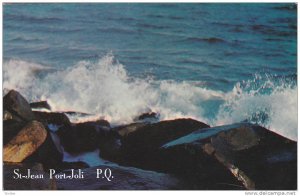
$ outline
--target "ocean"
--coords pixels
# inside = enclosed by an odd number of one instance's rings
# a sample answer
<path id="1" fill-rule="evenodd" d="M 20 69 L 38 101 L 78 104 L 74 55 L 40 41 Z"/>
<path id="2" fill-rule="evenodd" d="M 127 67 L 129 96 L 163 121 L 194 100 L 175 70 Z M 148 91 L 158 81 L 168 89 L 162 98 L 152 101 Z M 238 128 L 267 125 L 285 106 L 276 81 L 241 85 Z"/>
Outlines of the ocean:
<path id="1" fill-rule="evenodd" d="M 55 111 L 74 111 L 90 113 L 97 117 L 105 118 L 115 125 L 130 123 L 137 115 L 150 111 L 157 112 L 162 120 L 178 118 L 193 118 L 214 126 L 246 121 L 259 124 L 291 139 L 297 140 L 297 107 L 297 5 L 290 3 L 128 3 L 57 3 L 13 4 L 5 3 L 3 7 L 3 94 L 10 89 L 16 89 L 30 101 L 47 100 Z"/>

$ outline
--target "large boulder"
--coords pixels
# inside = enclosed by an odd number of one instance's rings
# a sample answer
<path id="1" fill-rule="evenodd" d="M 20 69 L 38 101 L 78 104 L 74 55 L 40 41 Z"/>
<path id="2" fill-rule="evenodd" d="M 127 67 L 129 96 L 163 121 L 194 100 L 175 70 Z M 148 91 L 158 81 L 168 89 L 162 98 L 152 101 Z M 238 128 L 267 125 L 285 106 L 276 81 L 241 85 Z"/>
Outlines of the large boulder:
<path id="1" fill-rule="evenodd" d="M 99 156 L 104 159 L 115 162 L 120 160 L 121 156 L 121 144 L 120 137 L 117 132 L 113 131 L 109 131 L 106 135 L 102 134 L 99 134 L 98 139 L 98 145 L 100 152 Z"/>
<path id="2" fill-rule="evenodd" d="M 96 126 L 99 126 L 103 129 L 110 129 L 111 127 L 110 123 L 106 120 L 104 119 L 99 119 L 95 121 L 91 121 L 90 123 L 95 123 Z"/>
<path id="3" fill-rule="evenodd" d="M 7 162 L 21 162 L 26 158 L 35 152 L 44 142 L 47 136 L 47 132 L 44 127 L 40 122 L 36 121 L 31 121 L 24 127 L 22 129 L 18 134 L 5 145 L 4 144 L 3 155 L 3 160 Z"/>
<path id="4" fill-rule="evenodd" d="M 162 121 L 157 123 L 151 124 L 136 124 L 135 126 L 127 127 L 123 128 L 118 131 L 122 137 L 121 139 L 122 147 L 122 159 L 121 163 L 131 165 L 148 169 L 151 168 L 151 169 L 155 168 L 156 169 L 160 168 L 162 163 L 160 163 L 155 160 L 159 151 L 160 147 L 164 144 L 170 141 L 174 140 L 190 133 L 196 130 L 209 127 L 209 126 L 201 122 L 191 119 L 177 119 L 175 120 Z"/>
<path id="5" fill-rule="evenodd" d="M 18 92 L 14 90 L 11 90 L 4 96 L 3 101 L 3 107 L 4 111 L 7 111 L 21 119 L 25 121 L 30 121 L 34 119 L 35 118 L 31 110 L 31 108 L 29 104 L 25 98 Z"/>
<path id="6" fill-rule="evenodd" d="M 4 110 L 3 113 L 3 121 L 6 121 L 13 120 L 17 122 L 22 122 L 23 120 L 23 119 L 15 115 L 14 115 L 10 112 L 6 110 Z"/>
<path id="7" fill-rule="evenodd" d="M 56 190 L 56 183 L 54 179 L 49 179 L 49 174 L 45 172 L 43 167 L 42 164 L 36 163 L 8 163 L 4 162 L 3 169 L 3 189 L 7 191 L 8 190 Z M 39 176 L 43 174 L 43 178 L 34 179 L 26 178 L 17 178 L 18 176 L 13 172 L 17 172 L 17 174 L 26 175 L 28 174 L 28 168 L 30 171 L 31 175 Z"/>
<path id="8" fill-rule="evenodd" d="M 293 190 L 297 189 L 297 143 L 262 127 L 246 123 L 240 123 L 238 124 L 202 129 L 163 145 L 161 157 L 164 157 L 166 168 L 173 171 L 182 176 L 189 176 L 201 183 L 208 182 L 211 189 L 218 189 L 220 182 L 227 184 L 237 184 L 237 182 L 233 182 L 228 173 L 242 184 L 246 189 L 271 190 Z"/>
<path id="9" fill-rule="evenodd" d="M 139 129 L 147 125 L 149 123 L 131 123 L 133 124 L 124 125 L 117 127 L 113 128 L 113 131 L 117 132 L 121 137 L 124 137 L 128 135 L 129 133 L 134 132 Z"/>
<path id="10" fill-rule="evenodd" d="M 42 163 L 45 169 L 54 169 L 58 170 L 64 168 L 63 166 L 62 168 L 63 161 L 63 152 L 59 144 L 55 144 L 56 135 L 47 129 L 47 136 L 45 142 L 31 155 L 24 160 L 24 161 L 31 162 L 37 162 Z"/>
<path id="11" fill-rule="evenodd" d="M 5 145 L 18 134 L 21 129 L 26 125 L 26 122 L 22 121 L 19 121 L 11 119 L 9 120 L 4 120 L 3 123 L 3 145 Z"/>
<path id="12" fill-rule="evenodd" d="M 110 129 L 109 125 L 106 123 L 95 121 L 97 122 L 89 122 L 79 123 L 61 127 L 57 132 L 61 143 L 64 148 L 64 150 L 71 154 L 76 154 L 84 152 L 92 151 L 99 148 L 101 152 L 108 150 L 116 144 L 115 141 L 117 139 L 118 135 Z"/>
<path id="13" fill-rule="evenodd" d="M 89 151 L 93 151 L 93 150 L 97 149 L 98 143 L 97 144 L 98 132 L 97 127 L 96 127 L 89 123 L 79 123 L 79 124 L 60 127 L 56 134 L 59 136 L 60 140 L 61 143 L 64 148 L 64 150 L 71 154 L 76 154 Z"/>
<path id="14" fill-rule="evenodd" d="M 179 179 L 171 175 L 167 174 L 150 171 L 148 171 L 130 167 L 125 167 L 114 165 L 108 166 L 99 166 L 86 169 L 82 170 L 84 173 L 84 179 L 57 179 L 57 186 L 59 190 L 167 190 L 182 189 L 186 189 Z M 102 169 L 102 173 L 97 180 L 97 169 Z M 70 175 L 70 171 L 65 171 L 60 174 L 66 173 L 66 175 Z M 104 176 L 105 171 L 106 169 L 106 177 Z"/>
<path id="15" fill-rule="evenodd" d="M 64 113 L 52 112 L 44 112 L 34 111 L 35 118 L 41 122 L 42 122 L 46 125 L 52 124 L 57 125 L 70 125 L 71 123 L 69 119 Z"/>

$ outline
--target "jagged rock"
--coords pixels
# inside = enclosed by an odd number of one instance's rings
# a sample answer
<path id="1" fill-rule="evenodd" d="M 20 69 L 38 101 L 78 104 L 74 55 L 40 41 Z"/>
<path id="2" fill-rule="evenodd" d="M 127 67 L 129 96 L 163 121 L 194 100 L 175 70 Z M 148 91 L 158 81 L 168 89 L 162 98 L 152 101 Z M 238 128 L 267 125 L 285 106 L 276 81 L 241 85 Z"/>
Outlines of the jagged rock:
<path id="1" fill-rule="evenodd" d="M 181 176 L 188 176 L 200 182 L 209 182 L 210 185 L 216 185 L 221 182 L 228 184 L 237 184 L 228 175 L 229 172 L 234 177 L 247 189 L 270 190 L 295 190 L 297 187 L 297 143 L 262 127 L 246 123 L 230 125 L 199 130 L 163 145 L 161 156 L 165 158 L 160 161 L 165 161 L 166 168 L 173 171 L 179 171 Z M 219 187 L 212 187 L 213 190 Z"/>
<path id="2" fill-rule="evenodd" d="M 161 173 L 150 171 L 143 170 L 135 168 L 118 166 L 114 165 L 115 166 L 101 166 L 89 168 L 83 170 L 84 174 L 84 179 L 72 179 L 74 180 L 66 179 L 57 179 L 57 186 L 59 190 L 164 190 L 185 189 L 184 184 L 180 180 L 173 176 L 168 174 Z M 99 175 L 99 179 L 97 179 L 97 169 L 102 169 L 102 175 Z M 107 169 L 107 174 L 109 181 L 105 178 L 104 173 Z M 70 174 L 67 172 L 62 172 L 68 175 Z M 108 168 L 111 172 L 111 176 L 110 174 Z"/>
<path id="3" fill-rule="evenodd" d="M 47 134 L 47 132 L 44 127 L 40 122 L 36 121 L 31 121 L 24 127 L 22 129 L 17 135 L 4 146 L 3 153 L 3 160 L 9 162 L 21 162 L 26 158 L 36 151 L 44 142 L 46 138 Z"/>
<path id="4" fill-rule="evenodd" d="M 9 112 L 12 115 L 14 115 L 21 119 L 25 121 L 29 121 L 34 120 L 34 116 L 32 112 L 29 104 L 25 98 L 18 92 L 14 90 L 11 90 L 4 96 L 3 101 L 3 108 L 4 110 Z"/>
<path id="5" fill-rule="evenodd" d="M 32 108 L 36 108 L 34 109 L 38 108 L 42 108 L 46 109 L 51 110 L 51 106 L 49 105 L 47 101 L 41 101 L 37 102 L 34 102 L 30 103 L 30 107 Z"/>
<path id="6" fill-rule="evenodd" d="M 71 123 L 69 119 L 64 113 L 50 112 L 43 112 L 35 111 L 33 112 L 37 120 L 38 120 L 42 122 L 46 125 L 48 124 L 63 125 L 70 125 Z"/>
<path id="7" fill-rule="evenodd" d="M 3 189 L 6 190 L 56 190 L 56 183 L 54 179 L 49 179 L 49 177 L 48 173 L 44 172 L 43 167 L 41 164 L 37 163 L 8 163 L 4 162 L 3 169 Z M 28 173 L 28 169 L 30 169 L 30 173 L 33 175 L 43 175 L 43 178 L 37 179 L 28 179 L 24 178 L 20 179 L 16 179 L 13 177 L 18 177 L 14 174 L 14 170 L 18 170 L 17 171 L 18 174 L 27 175 Z"/>
<path id="8" fill-rule="evenodd" d="M 120 135 L 123 135 L 121 140 L 122 146 L 122 163 L 127 164 L 133 164 L 133 166 L 138 166 L 144 168 L 159 168 L 162 163 L 158 163 L 155 159 L 160 147 L 164 144 L 168 142 L 181 137 L 201 128 L 205 128 L 209 127 L 209 126 L 201 122 L 191 119 L 178 119 L 174 120 L 164 121 L 152 124 L 140 125 L 139 129 L 134 126 L 134 131 L 127 128 L 125 129 L 119 130 Z"/>

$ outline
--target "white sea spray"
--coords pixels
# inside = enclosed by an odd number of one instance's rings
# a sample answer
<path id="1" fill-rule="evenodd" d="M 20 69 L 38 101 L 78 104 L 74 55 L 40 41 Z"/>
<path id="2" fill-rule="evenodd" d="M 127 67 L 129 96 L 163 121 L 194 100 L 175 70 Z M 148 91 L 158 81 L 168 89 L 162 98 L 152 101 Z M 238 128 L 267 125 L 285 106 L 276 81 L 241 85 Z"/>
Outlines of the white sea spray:
<path id="1" fill-rule="evenodd" d="M 123 124 L 132 122 L 134 118 L 140 114 L 151 110 L 160 114 L 160 120 L 180 118 L 194 118 L 214 126 L 246 121 L 259 124 L 292 139 L 297 141 L 297 85 L 285 80 L 280 81 L 276 78 L 257 76 L 251 81 L 246 81 L 236 84 L 231 91 L 225 92 L 208 89 L 203 81 L 198 83 L 186 81 L 181 82 L 170 80 L 155 80 L 151 78 L 138 78 L 130 76 L 123 65 L 117 61 L 109 54 L 96 61 L 81 61 L 65 70 L 54 70 L 39 64 L 18 60 L 10 60 L 3 63 L 3 82 L 4 94 L 10 89 L 16 89 L 30 101 L 47 100 L 53 111 L 78 111 L 92 114 L 82 117 L 73 117 L 72 122 L 79 122 L 99 118 L 104 118 L 113 124 Z M 207 110 L 211 110 L 202 106 L 208 101 L 220 101 L 213 117 L 207 117 Z M 43 77 L 38 77 L 37 72 L 46 70 L 47 74 Z"/>

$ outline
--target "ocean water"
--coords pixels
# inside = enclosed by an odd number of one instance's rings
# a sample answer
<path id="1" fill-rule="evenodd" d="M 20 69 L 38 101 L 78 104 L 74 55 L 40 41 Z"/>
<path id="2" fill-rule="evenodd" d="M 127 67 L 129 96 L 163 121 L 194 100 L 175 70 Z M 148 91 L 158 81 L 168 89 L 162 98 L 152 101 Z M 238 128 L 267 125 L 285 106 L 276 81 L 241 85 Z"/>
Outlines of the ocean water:
<path id="1" fill-rule="evenodd" d="M 54 111 L 77 111 L 90 113 L 97 117 L 105 118 L 115 125 L 132 122 L 137 115 L 151 110 L 160 114 L 161 120 L 183 117 L 191 117 L 214 126 L 245 121 L 256 123 L 297 141 L 297 91 L 297 6 L 293 4 L 264 4 L 258 3 L 222 4 L 218 3 L 162 4 L 153 3 L 147 4 L 119 3 L 41 4 L 19 4 L 3 4 L 3 92 L 13 89 L 20 91 L 29 101 L 48 100 Z"/>

